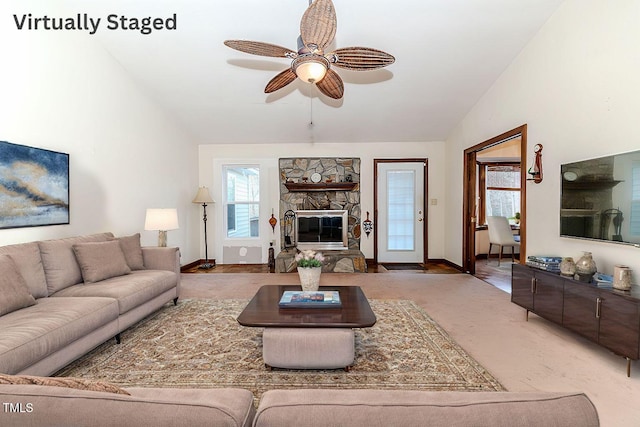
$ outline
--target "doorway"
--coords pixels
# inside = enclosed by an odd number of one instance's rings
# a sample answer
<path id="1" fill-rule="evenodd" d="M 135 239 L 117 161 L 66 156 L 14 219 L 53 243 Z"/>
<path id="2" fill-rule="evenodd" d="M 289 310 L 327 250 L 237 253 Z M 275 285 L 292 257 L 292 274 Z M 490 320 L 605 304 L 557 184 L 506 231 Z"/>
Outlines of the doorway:
<path id="1" fill-rule="evenodd" d="M 427 225 L 428 217 L 426 212 L 428 164 L 426 159 L 413 159 L 374 159 L 374 262 L 379 263 L 426 263 L 428 258 L 427 253 Z"/>
<path id="2" fill-rule="evenodd" d="M 463 207 L 463 269 L 473 275 L 476 275 L 477 246 L 476 235 L 485 226 L 484 221 L 486 210 L 485 199 L 479 197 L 481 192 L 486 190 L 486 183 L 481 179 L 481 167 L 478 160 L 482 155 L 482 151 L 496 150 L 510 142 L 519 141 L 519 159 L 510 158 L 502 159 L 503 163 L 519 164 L 520 173 L 519 192 L 519 207 L 518 232 L 520 236 L 520 263 L 524 263 L 526 256 L 526 165 L 527 125 L 525 124 L 467 149 L 464 153 L 464 170 Z M 502 161 L 498 158 L 492 159 L 494 164 Z M 482 218 L 482 223 L 478 222 Z"/>

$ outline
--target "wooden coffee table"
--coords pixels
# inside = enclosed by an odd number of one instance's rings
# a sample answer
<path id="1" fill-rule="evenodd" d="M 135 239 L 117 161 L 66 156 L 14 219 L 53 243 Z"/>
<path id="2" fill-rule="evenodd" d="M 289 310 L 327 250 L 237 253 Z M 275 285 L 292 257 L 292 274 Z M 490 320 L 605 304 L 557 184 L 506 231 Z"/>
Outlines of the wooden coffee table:
<path id="1" fill-rule="evenodd" d="M 355 341 L 353 328 L 372 327 L 377 319 L 359 286 L 322 286 L 319 290 L 334 290 L 340 293 L 341 307 L 317 308 L 280 308 L 278 304 L 284 291 L 302 289 L 298 286 L 292 285 L 287 286 L 267 285 L 260 288 L 253 298 L 236 319 L 241 325 L 249 327 L 263 327 L 263 358 L 266 366 L 291 369 L 325 369 L 348 368 L 352 365 L 355 355 Z"/>

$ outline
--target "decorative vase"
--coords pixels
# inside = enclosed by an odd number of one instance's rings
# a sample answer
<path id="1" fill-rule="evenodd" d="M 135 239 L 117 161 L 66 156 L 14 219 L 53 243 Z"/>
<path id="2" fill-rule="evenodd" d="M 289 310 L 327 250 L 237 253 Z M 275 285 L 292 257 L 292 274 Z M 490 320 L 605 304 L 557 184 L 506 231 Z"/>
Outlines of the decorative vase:
<path id="1" fill-rule="evenodd" d="M 620 265 L 615 265 L 614 269 L 613 284 L 613 288 L 619 290 L 623 290 L 627 291 L 631 289 L 631 270 L 628 266 Z"/>
<path id="2" fill-rule="evenodd" d="M 576 273 L 576 264 L 573 259 L 572 257 L 565 257 L 560 264 L 560 271 L 561 275 L 565 276 L 574 277 Z"/>
<path id="3" fill-rule="evenodd" d="M 301 286 L 303 291 L 316 291 L 319 289 L 320 275 L 321 277 L 322 267 L 297 267 L 298 273 L 300 278 Z"/>
<path id="4" fill-rule="evenodd" d="M 588 283 L 591 282 L 592 277 L 597 271 L 597 267 L 595 262 L 592 257 L 592 252 L 583 252 L 583 256 L 576 261 L 576 273 L 580 281 Z"/>

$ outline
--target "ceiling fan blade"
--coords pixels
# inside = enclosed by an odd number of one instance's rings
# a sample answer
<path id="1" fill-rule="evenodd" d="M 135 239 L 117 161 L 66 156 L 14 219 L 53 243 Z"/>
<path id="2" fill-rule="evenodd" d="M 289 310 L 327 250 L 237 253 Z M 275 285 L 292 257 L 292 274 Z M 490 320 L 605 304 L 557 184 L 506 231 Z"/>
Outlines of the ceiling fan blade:
<path id="1" fill-rule="evenodd" d="M 300 26 L 300 33 L 303 41 L 306 46 L 315 45 L 322 51 L 334 38 L 337 26 L 337 19 L 335 9 L 331 0 L 315 0 L 308 8 L 303 15 Z"/>
<path id="2" fill-rule="evenodd" d="M 338 74 L 334 71 L 332 69 L 328 69 L 326 75 L 320 82 L 316 83 L 316 85 L 321 92 L 327 96 L 334 99 L 338 99 L 342 98 L 344 91 L 344 85 L 342 80 Z"/>
<path id="3" fill-rule="evenodd" d="M 267 43 L 254 41 L 240 40 L 227 40 L 223 43 L 229 47 L 246 53 L 263 56 L 274 57 L 279 57 L 296 58 L 297 53 L 287 48 Z"/>
<path id="4" fill-rule="evenodd" d="M 338 67 L 358 71 L 371 70 L 381 68 L 389 65 L 395 63 L 395 58 L 391 55 L 383 51 L 375 49 L 362 47 L 351 47 L 347 48 L 342 48 L 328 54 L 326 56 L 332 64 Z"/>
<path id="5" fill-rule="evenodd" d="M 284 87 L 294 81 L 297 77 L 295 73 L 289 68 L 276 75 L 270 82 L 269 82 L 265 88 L 264 93 L 271 93 Z"/>

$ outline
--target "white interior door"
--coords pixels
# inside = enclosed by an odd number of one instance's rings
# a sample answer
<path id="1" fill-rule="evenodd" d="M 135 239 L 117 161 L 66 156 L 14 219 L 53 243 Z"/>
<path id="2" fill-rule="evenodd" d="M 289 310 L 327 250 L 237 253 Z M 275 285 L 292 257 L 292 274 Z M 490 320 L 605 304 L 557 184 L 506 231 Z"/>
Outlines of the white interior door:
<path id="1" fill-rule="evenodd" d="M 424 231 L 426 216 L 424 206 L 424 176 L 425 164 L 421 162 L 404 162 L 377 163 L 378 211 L 377 227 L 378 235 L 378 262 L 411 263 L 420 263 L 424 261 Z"/>

